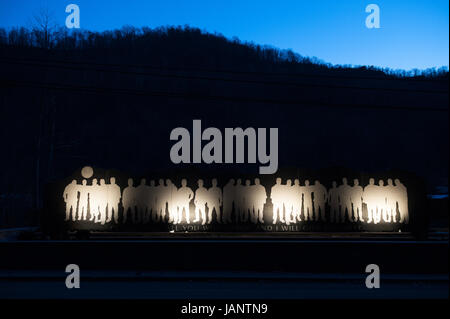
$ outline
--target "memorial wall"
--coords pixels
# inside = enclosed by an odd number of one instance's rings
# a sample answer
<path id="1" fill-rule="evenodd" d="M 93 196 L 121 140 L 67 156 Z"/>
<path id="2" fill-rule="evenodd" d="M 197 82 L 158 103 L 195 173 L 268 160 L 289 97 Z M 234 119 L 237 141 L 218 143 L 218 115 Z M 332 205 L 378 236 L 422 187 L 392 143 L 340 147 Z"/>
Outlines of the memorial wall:
<path id="1" fill-rule="evenodd" d="M 165 232 L 298 232 L 331 231 L 377 231 L 400 232 L 411 231 L 420 219 L 424 196 L 421 192 L 421 184 L 418 179 L 404 172 L 356 173 L 350 170 L 332 169 L 317 171 L 293 169 L 283 169 L 274 175 L 236 175 L 207 172 L 202 177 L 201 172 L 189 170 L 169 173 L 165 176 L 161 175 L 130 176 L 121 172 L 94 168 L 87 166 L 74 173 L 71 177 L 53 184 L 47 188 L 46 202 L 47 212 L 46 217 L 66 230 Z"/>

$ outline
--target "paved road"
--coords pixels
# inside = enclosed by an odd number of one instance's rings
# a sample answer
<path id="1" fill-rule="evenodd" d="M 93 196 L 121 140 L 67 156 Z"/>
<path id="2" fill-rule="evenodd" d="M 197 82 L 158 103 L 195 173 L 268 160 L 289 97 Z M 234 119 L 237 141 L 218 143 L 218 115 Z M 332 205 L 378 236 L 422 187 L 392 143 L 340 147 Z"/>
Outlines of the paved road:
<path id="1" fill-rule="evenodd" d="M 147 271 L 166 270 L 189 271 L 276 271 L 304 273 L 360 273 L 369 264 L 378 264 L 384 273 L 439 274 L 448 274 L 448 241 L 422 241 L 330 240 L 302 240 L 288 239 L 283 240 L 251 239 L 242 240 L 212 239 L 191 240 L 187 239 L 155 239 L 151 240 L 56 241 L 0 241 L 0 269 L 45 270 L 53 270 L 64 269 L 67 264 L 75 263 L 89 270 L 133 270 Z"/>
<path id="2" fill-rule="evenodd" d="M 231 298 L 235 299 L 298 298 L 345 298 L 372 298 L 403 299 L 449 298 L 448 261 L 448 241 L 374 240 L 305 240 L 288 239 L 280 240 L 258 239 L 156 239 L 152 240 L 39 241 L 0 241 L 0 298 L 92 298 L 96 299 L 113 298 L 177 298 Z M 65 287 L 65 267 L 69 264 L 78 264 L 81 270 L 82 289 L 70 290 Z M 365 288 L 365 266 L 373 263 L 379 265 L 381 273 L 381 288 L 376 290 Z"/>
<path id="3" fill-rule="evenodd" d="M 381 287 L 377 289 L 367 289 L 365 285 L 365 277 L 361 274 L 326 274 L 260 273 L 205 272 L 193 273 L 165 272 L 131 273 L 126 271 L 120 272 L 101 272 L 81 271 L 81 280 L 80 289 L 67 289 L 65 285 L 65 274 L 61 272 L 33 272 L 1 271 L 0 276 L 0 299 L 156 299 L 214 299 L 218 298 L 235 299 L 370 299 L 448 299 L 449 295 L 448 276 L 400 275 L 381 275 Z"/>

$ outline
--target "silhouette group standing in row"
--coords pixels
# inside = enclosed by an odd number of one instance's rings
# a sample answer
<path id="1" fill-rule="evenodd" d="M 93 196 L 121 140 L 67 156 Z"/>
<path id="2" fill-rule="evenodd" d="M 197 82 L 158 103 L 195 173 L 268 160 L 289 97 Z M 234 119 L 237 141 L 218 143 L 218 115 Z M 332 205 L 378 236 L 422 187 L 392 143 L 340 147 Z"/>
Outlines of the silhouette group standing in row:
<path id="1" fill-rule="evenodd" d="M 336 223 L 343 223 L 347 219 L 352 222 L 380 223 L 382 219 L 385 223 L 398 222 L 409 222 L 407 192 L 406 187 L 397 179 L 387 179 L 387 186 L 382 179 L 376 185 L 373 178 L 369 179 L 369 184 L 363 188 L 357 179 L 353 179 L 353 186 L 349 185 L 346 178 L 342 178 L 342 184 L 338 186 L 335 180 L 329 190 L 317 180 L 311 185 L 307 179 L 302 186 L 298 178 L 293 181 L 288 178 L 283 185 L 281 178 L 277 178 L 268 198 L 265 188 L 256 177 L 253 185 L 248 178 L 243 186 L 241 179 L 231 179 L 221 190 L 216 179 L 212 179 L 210 188 L 206 188 L 202 179 L 198 180 L 195 192 L 187 185 L 187 179 L 181 179 L 181 186 L 177 187 L 170 179 L 160 179 L 157 186 L 153 179 L 148 186 L 145 178 L 136 187 L 132 178 L 128 179 L 128 186 L 121 192 L 113 176 L 107 185 L 104 179 L 98 180 L 94 178 L 91 185 L 87 185 L 87 180 L 83 179 L 80 185 L 74 180 L 64 188 L 63 198 L 66 204 L 66 221 L 87 221 L 89 211 L 89 221 L 103 224 L 111 222 L 119 223 L 119 205 L 122 200 L 123 211 L 122 224 L 130 220 L 133 224 L 167 221 L 174 224 L 191 223 L 191 205 L 195 206 L 193 223 L 210 224 L 213 220 L 213 212 L 218 223 L 247 222 L 264 223 L 264 208 L 269 198 L 273 204 L 272 223 L 284 223 L 288 225 L 303 221 L 318 221 Z M 367 207 L 367 219 L 363 218 L 363 204 Z M 325 214 L 329 206 L 329 215 Z"/>
<path id="2" fill-rule="evenodd" d="M 373 177 L 369 180 L 369 184 L 363 189 L 358 179 L 354 179 L 353 186 L 348 185 L 347 179 L 343 178 L 340 186 L 333 180 L 331 189 L 327 190 L 317 179 L 312 186 L 307 179 L 304 186 L 300 186 L 298 178 L 294 180 L 294 186 L 289 178 L 285 185 L 281 185 L 281 178 L 276 178 L 276 184 L 272 187 L 271 196 L 273 207 L 273 223 L 282 222 L 288 225 L 297 221 L 302 221 L 301 212 L 303 207 L 304 221 L 327 221 L 326 214 L 326 204 L 330 207 L 329 222 L 334 223 L 342 223 L 346 221 L 346 215 L 351 222 L 365 222 L 363 215 L 363 203 L 366 204 L 368 216 L 366 222 L 377 224 L 383 219 L 384 223 L 397 222 L 397 211 L 399 215 L 399 223 L 409 222 L 407 191 L 405 186 L 396 178 L 394 186 L 392 179 L 388 179 L 388 185 L 384 186 L 383 179 L 375 186 Z"/>
<path id="3" fill-rule="evenodd" d="M 310 185 L 309 180 L 305 180 L 305 185 L 300 187 L 300 181 L 297 179 L 294 180 L 294 186 L 289 178 L 286 182 L 286 186 L 281 184 L 281 178 L 277 178 L 276 183 L 271 190 L 271 198 L 273 205 L 273 224 L 275 224 L 279 221 L 288 225 L 302 220 L 301 215 L 301 209 L 303 208 L 305 221 L 319 221 L 319 213 L 320 211 L 322 221 L 326 221 L 325 216 L 325 206 L 327 195 L 326 188 L 316 180 L 314 185 Z M 314 202 L 311 195 L 315 193 L 314 198 Z M 313 216 L 313 211 L 315 211 L 315 216 Z"/>
<path id="4" fill-rule="evenodd" d="M 232 212 L 234 208 L 236 222 L 245 222 L 249 220 L 254 223 L 264 223 L 263 211 L 267 198 L 265 187 L 261 185 L 259 179 L 255 177 L 253 186 L 250 180 L 246 180 L 244 186 L 241 179 L 236 180 L 232 179 L 224 186 L 224 195 L 223 218 L 226 223 L 232 223 Z"/>
<path id="5" fill-rule="evenodd" d="M 142 179 L 140 185 L 136 187 L 133 186 L 133 179 L 128 179 L 128 186 L 124 189 L 122 202 L 124 209 L 123 222 L 127 223 L 128 215 L 131 214 L 132 223 L 147 223 L 151 220 L 155 222 L 164 221 L 166 216 L 167 211 L 169 223 L 178 224 L 184 220 L 188 225 L 191 221 L 190 214 L 190 205 L 192 200 L 194 200 L 195 210 L 195 216 L 194 223 L 201 222 L 201 224 L 211 223 L 215 210 L 217 222 L 221 222 L 222 191 L 217 185 L 217 179 L 212 179 L 212 187 L 206 189 L 202 180 L 197 180 L 198 187 L 195 193 L 187 185 L 186 179 L 182 179 L 180 188 L 177 188 L 170 179 L 160 179 L 159 184 L 155 187 L 155 181 L 150 180 L 150 186 L 146 185 L 146 180 Z M 208 215 L 206 215 L 206 206 L 208 209 Z"/>
<path id="6" fill-rule="evenodd" d="M 92 185 L 87 185 L 87 179 L 82 180 L 82 184 L 77 184 L 76 180 L 73 180 L 70 184 L 65 187 L 63 194 L 63 198 L 66 204 L 66 221 L 70 220 L 75 221 L 87 220 L 88 209 L 90 213 L 89 221 L 92 221 L 103 224 L 108 223 L 114 220 L 115 224 L 119 222 L 119 207 L 121 196 L 120 187 L 117 185 L 114 176 L 110 180 L 110 184 L 106 184 L 104 179 L 100 179 L 100 185 L 97 179 L 92 179 Z"/>

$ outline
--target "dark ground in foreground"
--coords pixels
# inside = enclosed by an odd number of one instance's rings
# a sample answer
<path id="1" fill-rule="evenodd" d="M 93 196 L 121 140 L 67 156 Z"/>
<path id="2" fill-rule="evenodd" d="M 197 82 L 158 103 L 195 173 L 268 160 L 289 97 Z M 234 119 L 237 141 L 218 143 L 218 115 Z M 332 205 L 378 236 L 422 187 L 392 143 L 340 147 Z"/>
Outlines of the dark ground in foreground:
<path id="1" fill-rule="evenodd" d="M 113 239 L 99 238 L 88 240 L 51 241 L 33 240 L 0 241 L 0 299 L 199 299 L 261 299 L 448 299 L 449 293 L 448 256 L 448 239 L 417 241 L 406 238 L 336 238 L 332 239 L 318 238 L 214 238 L 161 237 L 146 239 L 129 238 Z M 76 264 L 80 267 L 81 289 L 67 289 L 65 285 L 65 267 L 69 264 Z M 376 264 L 380 267 L 381 289 L 367 289 L 365 285 L 365 267 L 369 264 Z"/>

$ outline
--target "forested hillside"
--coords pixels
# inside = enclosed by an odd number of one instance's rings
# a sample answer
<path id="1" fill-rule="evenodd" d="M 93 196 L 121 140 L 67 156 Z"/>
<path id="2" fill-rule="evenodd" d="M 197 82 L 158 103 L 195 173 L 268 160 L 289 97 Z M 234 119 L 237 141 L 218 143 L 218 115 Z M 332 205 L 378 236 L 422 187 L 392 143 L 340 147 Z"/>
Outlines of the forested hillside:
<path id="1" fill-rule="evenodd" d="M 87 164 L 144 174 L 148 170 L 175 168 L 169 157 L 171 129 L 181 126 L 191 129 L 193 119 L 201 119 L 204 127 L 279 127 L 279 166 L 294 166 L 315 168 L 343 166 L 366 170 L 405 169 L 424 177 L 430 187 L 448 184 L 448 70 L 395 71 L 366 67 L 354 68 L 331 65 L 288 51 L 246 43 L 189 27 L 164 27 L 156 29 L 125 27 L 123 29 L 99 33 L 87 31 L 69 33 L 64 30 L 29 30 L 21 28 L 0 32 L 0 129 L 2 140 L 0 194 L 31 194 L 37 206 L 43 186 L 48 181 L 70 175 L 74 170 Z M 238 169 L 251 170 L 257 167 L 236 166 Z"/>

